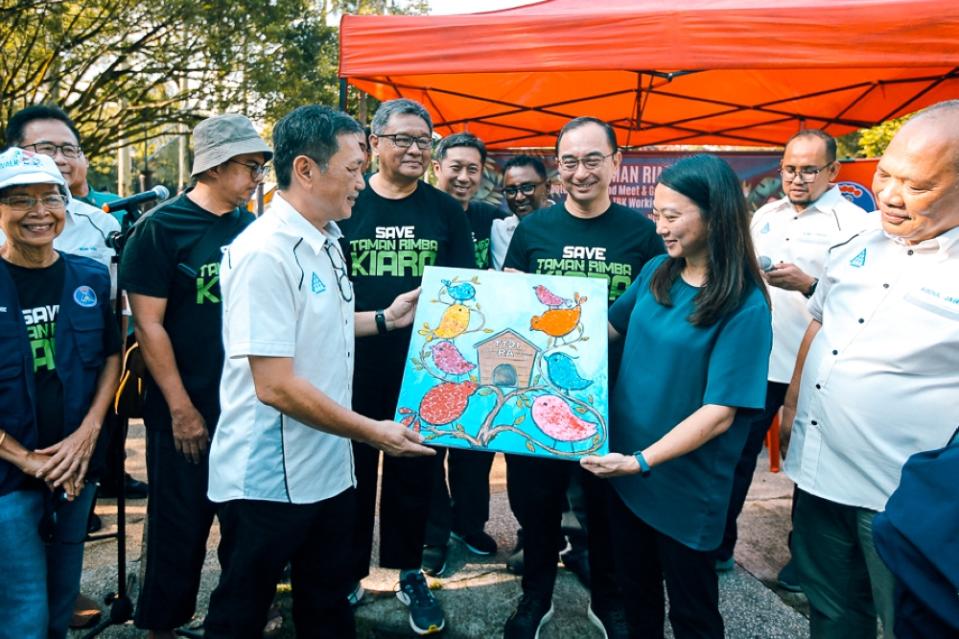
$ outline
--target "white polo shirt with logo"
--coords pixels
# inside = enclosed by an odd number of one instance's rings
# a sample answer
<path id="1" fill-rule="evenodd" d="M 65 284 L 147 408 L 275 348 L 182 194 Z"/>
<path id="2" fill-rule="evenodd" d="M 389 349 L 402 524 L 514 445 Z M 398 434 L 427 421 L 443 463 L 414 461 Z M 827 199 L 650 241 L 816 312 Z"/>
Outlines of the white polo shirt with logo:
<path id="1" fill-rule="evenodd" d="M 350 441 L 304 424 L 258 401 L 248 358 L 254 356 L 293 358 L 295 372 L 344 408 L 351 408 L 354 349 L 354 307 L 352 290 L 337 240 L 341 231 L 332 221 L 320 232 L 277 193 L 266 212 L 237 237 L 224 255 L 219 278 L 223 297 L 223 334 L 226 357 L 220 389 L 221 413 L 212 442 L 209 465 L 209 498 L 216 502 L 245 499 L 304 504 L 327 500 L 356 485 Z"/>
<path id="2" fill-rule="evenodd" d="M 847 242 L 830 250 L 825 272 L 809 305 L 810 314 L 822 323 L 805 360 L 796 415 L 785 470 L 802 490 L 834 502 L 881 511 L 900 480 L 901 467 L 913 453 L 944 447 L 959 422 L 959 227 L 940 236 L 911 246 L 878 230 L 866 231 Z"/>
<path id="3" fill-rule="evenodd" d="M 786 197 L 761 207 L 753 216 L 751 223 L 751 233 L 758 256 L 768 256 L 775 265 L 780 262 L 791 263 L 813 278 L 821 276 L 829 247 L 844 241 L 871 225 L 877 225 L 877 218 L 846 199 L 835 185 L 801 212 L 797 212 Z M 780 383 L 789 383 L 800 343 L 811 318 L 806 308 L 807 300 L 801 292 L 769 286 L 773 331 L 773 345 L 770 357 L 768 380 Z"/>

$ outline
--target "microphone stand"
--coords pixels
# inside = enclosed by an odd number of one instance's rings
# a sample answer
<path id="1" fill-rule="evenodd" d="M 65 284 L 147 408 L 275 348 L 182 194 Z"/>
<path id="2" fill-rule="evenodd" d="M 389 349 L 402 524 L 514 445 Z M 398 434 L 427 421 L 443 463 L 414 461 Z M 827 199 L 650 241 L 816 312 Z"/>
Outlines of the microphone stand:
<path id="1" fill-rule="evenodd" d="M 119 429 L 120 445 L 116 460 L 116 476 L 121 484 L 117 493 L 117 525 L 116 532 L 87 535 L 87 541 L 109 539 L 117 539 L 117 591 L 106 594 L 103 601 L 110 606 L 109 612 L 103 620 L 82 637 L 88 639 L 97 636 L 110 626 L 124 624 L 133 617 L 133 604 L 128 592 L 135 586 L 135 575 L 127 575 L 126 552 L 126 539 L 125 452 L 125 443 L 129 421 L 127 417 L 116 415 L 115 427 Z M 112 244 L 115 252 L 112 261 L 117 267 L 117 288 L 115 304 L 115 317 L 122 330 L 123 299 L 119 287 L 119 266 L 125 239 L 140 215 L 139 209 L 135 206 L 131 206 L 124 215 L 120 232 L 108 239 L 108 245 Z M 124 333 L 121 340 L 125 352 L 127 337 Z"/>

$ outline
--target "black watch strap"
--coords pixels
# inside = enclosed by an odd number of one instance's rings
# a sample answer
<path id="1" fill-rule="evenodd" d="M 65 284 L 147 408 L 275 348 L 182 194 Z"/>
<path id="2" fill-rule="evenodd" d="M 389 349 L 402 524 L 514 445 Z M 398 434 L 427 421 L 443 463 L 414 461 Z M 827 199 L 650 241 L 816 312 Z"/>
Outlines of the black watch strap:
<path id="1" fill-rule="evenodd" d="M 375 321 L 378 333 L 382 335 L 386 334 L 388 331 L 388 329 L 385 316 L 385 312 L 382 310 L 377 310 L 375 313 Z"/>

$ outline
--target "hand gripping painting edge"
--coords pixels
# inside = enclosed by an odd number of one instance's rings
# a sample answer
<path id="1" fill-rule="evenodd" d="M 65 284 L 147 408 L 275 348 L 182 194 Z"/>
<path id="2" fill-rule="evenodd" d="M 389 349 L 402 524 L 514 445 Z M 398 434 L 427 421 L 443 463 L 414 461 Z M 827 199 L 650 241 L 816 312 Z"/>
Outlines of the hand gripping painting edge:
<path id="1" fill-rule="evenodd" d="M 597 278 L 562 277 L 435 267 L 426 269 L 395 419 L 422 434 L 427 444 L 575 460 L 586 455 L 603 454 L 608 451 L 607 282 Z"/>

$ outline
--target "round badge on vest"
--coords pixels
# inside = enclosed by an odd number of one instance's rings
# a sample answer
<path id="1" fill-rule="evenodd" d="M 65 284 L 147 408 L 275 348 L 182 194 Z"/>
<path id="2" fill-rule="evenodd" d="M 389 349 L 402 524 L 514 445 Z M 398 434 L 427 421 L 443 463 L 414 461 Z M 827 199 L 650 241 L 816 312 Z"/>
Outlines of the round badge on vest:
<path id="1" fill-rule="evenodd" d="M 97 306 L 97 298 L 96 294 L 91 287 L 85 285 L 79 287 L 74 291 L 73 296 L 74 301 L 80 306 L 86 308 L 91 308 Z"/>

